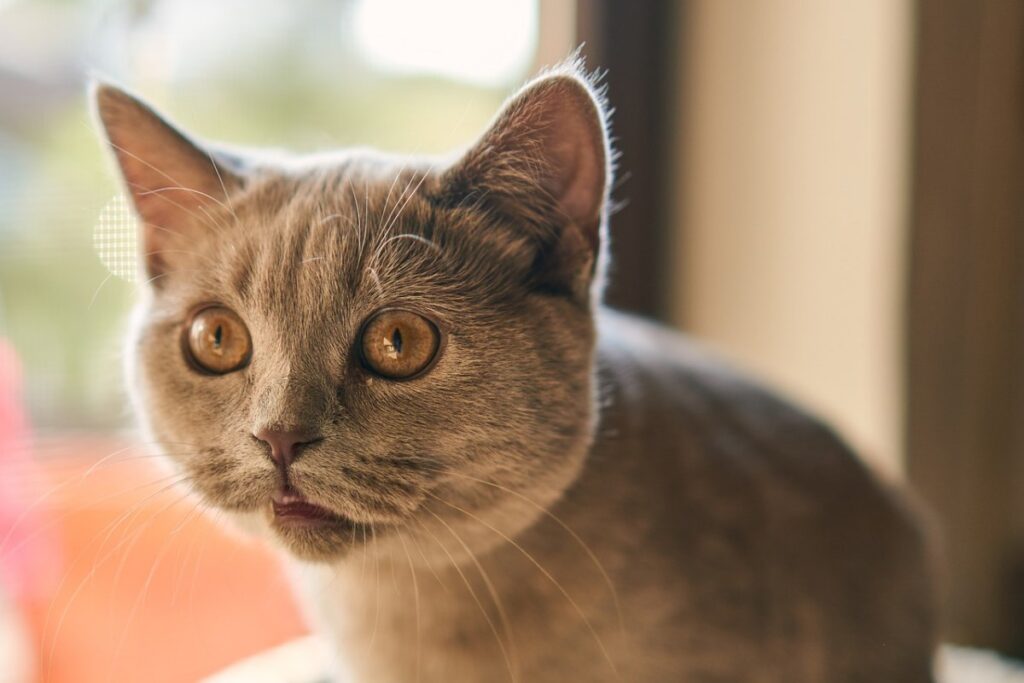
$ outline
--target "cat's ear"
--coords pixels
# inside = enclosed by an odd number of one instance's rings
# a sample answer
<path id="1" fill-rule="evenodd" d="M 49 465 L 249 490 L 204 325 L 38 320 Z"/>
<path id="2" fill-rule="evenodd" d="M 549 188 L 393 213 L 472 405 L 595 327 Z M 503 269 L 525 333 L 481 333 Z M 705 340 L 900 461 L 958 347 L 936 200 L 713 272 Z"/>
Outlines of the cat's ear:
<path id="1" fill-rule="evenodd" d="M 612 170 L 606 111 L 600 94 L 575 63 L 538 78 L 511 98 L 479 141 L 443 175 L 441 185 L 452 202 L 475 197 L 504 214 L 543 245 L 543 252 L 535 263 L 544 284 L 587 298 L 601 251 Z"/>
<path id="2" fill-rule="evenodd" d="M 143 101 L 112 85 L 97 82 L 92 87 L 92 98 L 95 111 L 141 223 L 141 240 L 147 276 L 155 281 L 169 270 L 175 255 L 185 249 L 198 230 L 213 230 L 211 212 L 228 204 L 231 194 L 242 186 L 241 176 L 230 169 L 209 150 L 205 149 L 167 121 Z"/>

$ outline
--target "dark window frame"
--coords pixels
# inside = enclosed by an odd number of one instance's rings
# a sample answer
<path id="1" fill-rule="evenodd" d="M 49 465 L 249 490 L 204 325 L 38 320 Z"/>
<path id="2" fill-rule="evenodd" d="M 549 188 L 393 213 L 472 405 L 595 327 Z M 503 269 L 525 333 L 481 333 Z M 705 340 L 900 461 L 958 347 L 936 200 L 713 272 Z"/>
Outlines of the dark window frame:
<path id="1" fill-rule="evenodd" d="M 675 136 L 682 127 L 672 119 L 670 94 L 675 86 L 676 45 L 683 33 L 681 25 L 683 3 L 646 0 L 623 2 L 612 0 L 579 0 L 577 4 L 577 34 L 588 68 L 603 70 L 611 107 L 613 143 L 619 155 L 612 197 L 615 208 L 611 220 L 611 265 L 605 299 L 610 306 L 664 320 L 668 317 L 670 250 L 672 232 L 668 185 Z"/>
<path id="2" fill-rule="evenodd" d="M 1024 456 L 1024 3 L 995 0 L 961 0 L 948 2 L 918 2 L 915 21 L 917 30 L 912 197 L 908 259 L 906 351 L 906 446 L 910 479 L 936 514 L 942 530 L 944 578 L 950 639 L 1024 655 Z"/>

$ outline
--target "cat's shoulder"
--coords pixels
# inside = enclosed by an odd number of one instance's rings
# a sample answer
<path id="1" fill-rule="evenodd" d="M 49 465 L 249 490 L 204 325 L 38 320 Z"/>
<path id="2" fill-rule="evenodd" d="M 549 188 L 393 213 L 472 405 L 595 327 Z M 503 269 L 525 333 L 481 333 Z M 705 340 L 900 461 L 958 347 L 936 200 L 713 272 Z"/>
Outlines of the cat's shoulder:
<path id="1" fill-rule="evenodd" d="M 782 396 L 686 334 L 647 319 L 605 308 L 597 314 L 598 340 L 598 363 L 601 372 L 616 383 L 643 385 L 641 393 L 662 394 L 666 392 L 680 395 L 681 400 L 702 398 L 704 402 L 726 402 L 723 407 L 756 413 L 782 413 L 814 421 L 810 415 Z M 642 387 L 629 387 L 634 391 Z"/>
<path id="2" fill-rule="evenodd" d="M 598 316 L 598 372 L 602 404 L 597 451 L 625 456 L 635 451 L 640 469 L 653 462 L 698 475 L 713 488 L 733 491 L 736 497 L 780 496 L 816 514 L 827 508 L 832 511 L 821 518 L 834 522 L 842 516 L 863 531 L 886 528 L 903 543 L 918 549 L 923 545 L 918 506 L 906 496 L 903 487 L 880 476 L 861 459 L 826 421 L 758 383 L 682 334 L 644 319 L 604 310 Z"/>
<path id="3" fill-rule="evenodd" d="M 602 310 L 598 316 L 598 355 L 599 375 L 606 401 L 604 411 L 611 417 L 618 413 L 633 413 L 633 420 L 641 419 L 665 438 L 688 438 L 699 432 L 711 443 L 730 444 L 757 453 L 757 457 L 817 470 L 824 477 L 829 472 L 849 476 L 851 469 L 863 472 L 864 465 L 843 440 L 824 420 L 746 374 L 687 336 L 645 319 L 609 310 Z"/>

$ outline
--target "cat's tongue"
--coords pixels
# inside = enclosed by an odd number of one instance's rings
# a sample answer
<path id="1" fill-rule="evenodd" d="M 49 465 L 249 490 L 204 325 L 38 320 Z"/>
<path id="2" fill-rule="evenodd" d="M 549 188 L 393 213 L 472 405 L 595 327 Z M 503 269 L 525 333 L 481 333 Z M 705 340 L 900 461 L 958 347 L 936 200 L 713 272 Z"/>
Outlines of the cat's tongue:
<path id="1" fill-rule="evenodd" d="M 273 495 L 272 504 L 275 517 L 282 521 L 326 521 L 336 519 L 336 515 L 327 509 L 316 505 L 308 501 L 302 496 L 294 492 L 284 492 Z"/>

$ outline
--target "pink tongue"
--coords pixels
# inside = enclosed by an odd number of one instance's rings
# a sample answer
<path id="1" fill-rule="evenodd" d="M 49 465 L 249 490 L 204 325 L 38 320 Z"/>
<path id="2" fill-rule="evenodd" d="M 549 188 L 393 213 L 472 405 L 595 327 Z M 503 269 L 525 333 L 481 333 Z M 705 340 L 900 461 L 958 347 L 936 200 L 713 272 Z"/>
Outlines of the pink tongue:
<path id="1" fill-rule="evenodd" d="M 306 503 L 305 499 L 299 494 L 291 492 L 287 492 L 283 493 L 278 493 L 273 496 L 273 502 L 284 505 L 296 503 Z"/>
<path id="2" fill-rule="evenodd" d="M 279 516 L 289 516 L 315 518 L 328 518 L 334 516 L 331 512 L 319 506 L 301 500 L 300 498 L 292 496 L 285 496 L 281 502 L 273 501 L 274 513 Z"/>

